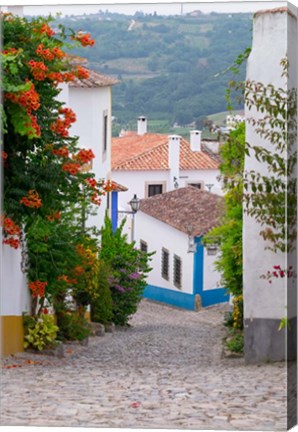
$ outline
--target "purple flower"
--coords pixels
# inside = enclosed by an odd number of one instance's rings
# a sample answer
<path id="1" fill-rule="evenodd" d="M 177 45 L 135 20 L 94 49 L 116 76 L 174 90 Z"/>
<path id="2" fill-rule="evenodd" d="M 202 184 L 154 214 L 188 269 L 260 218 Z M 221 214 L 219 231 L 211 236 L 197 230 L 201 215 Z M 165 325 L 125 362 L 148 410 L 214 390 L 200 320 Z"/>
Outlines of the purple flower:
<path id="1" fill-rule="evenodd" d="M 120 292 L 124 293 L 125 291 L 124 287 L 120 286 L 122 285 L 117 284 L 116 286 L 115 284 L 115 288 Z"/>
<path id="2" fill-rule="evenodd" d="M 134 280 L 139 279 L 141 275 L 139 274 L 141 273 L 135 272 L 127 276 L 129 277 L 129 278 Z"/>

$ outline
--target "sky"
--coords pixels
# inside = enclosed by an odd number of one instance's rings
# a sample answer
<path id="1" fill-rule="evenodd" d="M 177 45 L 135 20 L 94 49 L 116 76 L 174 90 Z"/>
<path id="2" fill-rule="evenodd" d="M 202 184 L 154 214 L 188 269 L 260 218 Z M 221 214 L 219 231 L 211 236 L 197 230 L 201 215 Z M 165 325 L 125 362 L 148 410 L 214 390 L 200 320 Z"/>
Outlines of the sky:
<path id="1" fill-rule="evenodd" d="M 44 2 L 39 1 L 23 2 L 24 8 L 24 13 L 28 15 L 46 15 L 50 14 L 55 15 L 60 12 L 64 15 L 76 15 L 94 13 L 98 12 L 99 10 L 115 12 L 131 15 L 138 11 L 142 11 L 145 13 L 152 13 L 156 11 L 159 15 L 181 14 L 181 6 L 183 3 L 183 12 L 186 13 L 198 9 L 205 13 L 208 13 L 213 11 L 226 13 L 233 12 L 253 12 L 263 9 L 268 9 L 276 7 L 285 6 L 287 1 L 231 1 L 227 2 L 223 1 L 210 2 L 212 1 L 197 2 L 193 1 L 189 2 L 183 2 L 164 0 L 161 2 L 157 0 L 151 0 L 149 4 L 141 1 L 132 0 L 128 5 L 124 0 L 105 0 L 105 3 L 89 0 L 87 4 L 82 4 L 82 1 L 66 1 L 60 2 L 48 0 Z M 18 1 L 7 1 L 3 0 L 2 5 L 15 5 Z M 291 2 L 298 6 L 298 0 L 295 0 Z"/>

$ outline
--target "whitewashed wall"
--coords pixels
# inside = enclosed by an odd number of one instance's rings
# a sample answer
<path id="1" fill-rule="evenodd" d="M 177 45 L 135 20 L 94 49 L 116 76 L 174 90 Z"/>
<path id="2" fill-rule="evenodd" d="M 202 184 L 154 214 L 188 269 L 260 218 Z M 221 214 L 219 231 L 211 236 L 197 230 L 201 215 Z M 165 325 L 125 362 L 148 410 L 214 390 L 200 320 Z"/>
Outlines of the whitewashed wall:
<path id="1" fill-rule="evenodd" d="M 216 260 L 219 257 L 216 255 L 208 255 L 207 250 L 208 249 L 204 248 L 204 266 L 203 285 L 203 289 L 204 291 L 218 288 L 222 288 L 221 284 L 220 283 L 220 274 L 215 268 L 214 264 Z"/>
<path id="2" fill-rule="evenodd" d="M 284 270 L 289 264 L 287 254 L 279 252 L 275 253 L 265 250 L 268 243 L 262 239 L 259 233 L 262 228 L 253 218 L 244 213 L 243 228 L 243 247 L 244 323 L 245 359 L 247 363 L 253 363 L 265 361 L 282 361 L 286 359 L 292 360 L 296 358 L 297 352 L 297 325 L 295 317 L 297 316 L 296 303 L 296 283 L 289 282 L 287 278 L 275 278 L 270 285 L 267 280 L 259 277 L 273 270 L 273 266 L 280 265 Z M 294 15 L 286 8 L 280 8 L 273 10 L 268 10 L 255 15 L 253 22 L 253 41 L 252 50 L 247 63 L 247 79 L 286 90 L 292 83 L 297 89 L 297 9 Z M 254 127 L 246 122 L 246 141 L 251 144 L 261 146 L 272 152 L 276 151 L 271 144 L 257 134 Z M 259 163 L 253 155 L 245 157 L 245 169 L 254 171 L 266 176 L 270 175 L 267 165 Z M 282 69 L 280 61 L 287 56 L 290 66 L 290 78 L 281 77 Z M 264 117 L 254 109 L 249 111 L 246 106 L 245 111 L 246 120 L 251 115 L 255 120 Z M 279 326 L 283 317 L 291 319 L 290 328 L 286 327 L 280 332 Z M 287 153 L 281 155 L 286 162 Z M 288 296 L 290 290 L 295 290 Z"/>
<path id="3" fill-rule="evenodd" d="M 27 288 L 27 283 L 25 275 L 21 270 L 21 253 L 20 248 L 16 250 L 7 245 L 2 245 L 2 238 L 0 238 L 1 242 L 1 267 L 0 314 L 2 316 L 21 316 L 23 312 L 30 312 L 30 298 L 29 291 Z"/>
<path id="4" fill-rule="evenodd" d="M 255 220 L 244 213 L 243 241 L 244 245 L 243 253 L 244 265 L 244 310 L 245 318 L 274 318 L 279 319 L 286 315 L 286 279 L 276 279 L 272 285 L 265 280 L 260 278 L 261 274 L 266 274 L 268 270 L 272 270 L 272 266 L 280 264 L 282 268 L 286 268 L 286 255 L 281 253 L 277 254 L 264 250 L 268 244 L 258 235 L 262 228 Z M 280 64 L 280 60 L 285 57 L 288 49 L 287 40 L 287 13 L 265 13 L 254 19 L 252 52 L 249 57 L 247 65 L 247 79 L 254 80 L 267 84 L 271 83 L 277 87 L 286 88 L 286 79 L 281 77 L 282 70 Z M 246 123 L 246 142 L 272 150 L 272 146 L 257 134 L 254 127 Z M 254 170 L 264 175 L 268 175 L 267 165 L 259 163 L 253 155 L 245 158 L 245 170 Z M 245 117 L 263 118 L 263 113 L 258 113 L 255 109 L 249 110 L 245 108 Z"/>
<path id="5" fill-rule="evenodd" d="M 139 198 L 145 198 L 146 184 L 148 182 L 166 182 L 166 192 L 170 191 L 169 184 L 169 170 L 128 171 L 118 171 L 116 170 L 112 172 L 113 180 L 127 187 L 129 191 L 119 194 L 119 206 L 126 210 L 128 207 L 127 203 L 130 201 L 134 194 L 137 194 Z M 219 170 L 188 170 L 186 171 L 180 171 L 179 187 L 185 187 L 189 183 L 204 182 L 204 184 L 215 184 L 211 192 L 222 195 L 221 185 L 217 178 L 219 174 Z"/>
<path id="6" fill-rule="evenodd" d="M 95 88 L 79 88 L 69 87 L 69 106 L 73 109 L 77 116 L 77 120 L 73 125 L 71 129 L 71 134 L 79 136 L 79 146 L 83 148 L 92 149 L 95 156 L 92 165 L 92 169 L 97 179 L 103 178 L 110 179 L 111 155 L 111 87 Z M 89 226 L 95 225 L 99 228 L 103 225 L 105 213 L 107 206 L 107 198 L 102 196 L 102 202 L 100 207 L 98 208 L 96 216 L 90 215 L 87 222 Z M 107 113 L 108 117 L 107 151 L 104 158 L 103 151 L 103 125 L 104 113 Z"/>
<path id="7" fill-rule="evenodd" d="M 146 241 L 148 245 L 148 252 L 156 251 L 152 258 L 151 265 L 153 269 L 149 275 L 147 281 L 148 284 L 163 288 L 176 290 L 182 292 L 192 294 L 193 292 L 193 254 L 187 253 L 188 241 L 187 235 L 152 217 L 140 211 L 136 214 L 136 243 L 138 247 L 140 240 Z M 182 288 L 180 289 L 176 288 L 173 283 L 173 263 L 174 253 L 182 259 Z M 169 250 L 170 254 L 170 276 L 169 281 L 167 281 L 161 277 L 161 250 L 163 247 Z"/>

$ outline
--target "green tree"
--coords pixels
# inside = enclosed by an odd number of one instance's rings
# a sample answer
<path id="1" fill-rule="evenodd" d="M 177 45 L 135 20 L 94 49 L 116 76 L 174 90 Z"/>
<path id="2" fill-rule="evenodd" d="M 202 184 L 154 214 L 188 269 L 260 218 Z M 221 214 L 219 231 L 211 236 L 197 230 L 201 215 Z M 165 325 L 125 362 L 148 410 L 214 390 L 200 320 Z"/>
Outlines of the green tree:
<path id="1" fill-rule="evenodd" d="M 207 244 L 213 242 L 215 239 L 219 241 L 219 248 L 220 252 L 219 257 L 215 263 L 215 267 L 221 274 L 222 279 L 221 282 L 233 295 L 237 296 L 242 294 L 242 221 L 243 179 L 244 160 L 245 150 L 245 124 L 241 122 L 235 130 L 231 132 L 227 140 L 222 146 L 220 150 L 222 161 L 220 166 L 221 178 L 224 184 L 225 196 L 225 214 L 220 225 L 212 230 L 205 236 L 204 240 Z"/>

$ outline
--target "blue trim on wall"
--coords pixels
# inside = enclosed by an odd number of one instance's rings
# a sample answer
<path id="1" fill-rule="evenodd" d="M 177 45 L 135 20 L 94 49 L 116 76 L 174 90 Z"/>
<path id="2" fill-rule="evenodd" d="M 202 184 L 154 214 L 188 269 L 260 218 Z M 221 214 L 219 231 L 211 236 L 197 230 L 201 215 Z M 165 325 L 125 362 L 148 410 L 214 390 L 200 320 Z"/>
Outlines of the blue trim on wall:
<path id="1" fill-rule="evenodd" d="M 143 293 L 143 297 L 151 300 L 157 301 L 171 305 L 177 307 L 190 310 L 195 310 L 195 297 L 194 295 L 172 290 L 151 285 L 147 285 Z"/>
<path id="2" fill-rule="evenodd" d="M 193 289 L 194 295 L 196 294 L 200 295 L 201 299 L 201 303 L 203 307 L 205 307 L 229 301 L 229 296 L 227 288 L 216 288 L 209 290 L 203 290 L 203 283 L 204 261 L 204 247 L 202 243 L 202 237 L 196 237 L 195 242 L 197 245 L 197 251 L 194 255 L 194 282 Z"/>
<path id="3" fill-rule="evenodd" d="M 223 288 L 214 288 L 216 289 L 206 290 L 201 293 L 202 306 L 205 307 L 229 301 L 229 295 L 227 289 Z"/>
<path id="4" fill-rule="evenodd" d="M 114 191 L 112 191 L 111 196 L 111 212 L 112 228 L 114 232 L 115 232 L 118 226 L 118 192 Z"/>
<path id="5" fill-rule="evenodd" d="M 194 295 L 199 294 L 200 296 L 203 290 L 203 281 L 204 259 L 204 246 L 203 246 L 201 241 L 201 237 L 196 237 L 195 240 L 195 244 L 197 245 L 197 249 L 195 253 L 194 252 L 193 279 L 193 291 Z"/>

